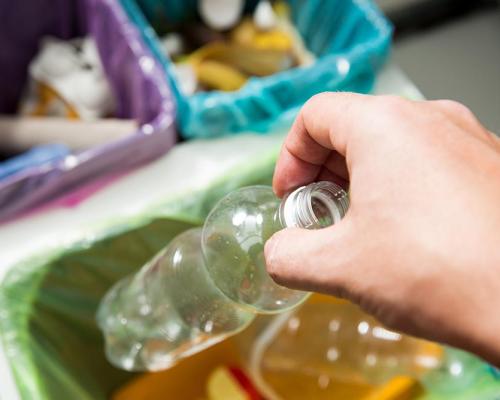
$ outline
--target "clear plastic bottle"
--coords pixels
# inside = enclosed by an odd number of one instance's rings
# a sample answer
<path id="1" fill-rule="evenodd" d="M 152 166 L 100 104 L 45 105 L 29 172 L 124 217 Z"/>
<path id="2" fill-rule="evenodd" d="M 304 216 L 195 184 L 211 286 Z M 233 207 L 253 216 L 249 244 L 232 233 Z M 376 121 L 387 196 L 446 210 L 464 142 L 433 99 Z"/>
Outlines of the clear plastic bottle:
<path id="1" fill-rule="evenodd" d="M 205 268 L 201 251 L 201 228 L 189 230 L 179 235 L 164 249 L 135 275 L 119 281 L 107 294 L 101 303 L 97 315 L 98 323 L 104 334 L 107 358 L 115 365 L 125 370 L 160 370 L 170 367 L 180 359 L 202 350 L 245 328 L 254 319 L 254 314 L 235 305 L 214 286 Z"/>
<path id="2" fill-rule="evenodd" d="M 337 223 L 346 213 L 348 205 L 347 193 L 340 187 L 330 182 L 319 182 L 297 189 L 282 201 L 275 196 L 270 187 L 256 186 L 241 189 L 229 194 L 216 205 L 205 221 L 202 237 L 202 246 L 207 268 L 214 283 L 226 296 L 246 308 L 258 313 L 274 313 L 292 308 L 307 298 L 307 293 L 286 288 L 275 283 L 266 272 L 263 250 L 265 242 L 277 231 L 286 227 L 298 227 L 308 229 L 318 229 Z"/>
<path id="3" fill-rule="evenodd" d="M 293 399 L 312 398 L 316 399 L 341 398 L 365 398 L 376 385 L 387 383 L 392 377 L 404 375 L 419 379 L 432 371 L 437 371 L 443 366 L 444 354 L 442 347 L 436 344 L 413 338 L 387 329 L 356 306 L 345 301 L 326 299 L 318 301 L 310 301 L 294 313 L 281 315 L 271 322 L 255 339 L 250 353 L 249 372 L 260 390 L 268 399 Z"/>
<path id="4" fill-rule="evenodd" d="M 466 392 L 475 386 L 479 380 L 487 377 L 493 372 L 490 366 L 476 356 L 461 350 L 449 347 L 444 347 L 444 355 L 441 362 L 438 367 L 422 377 L 422 382 L 425 388 L 432 392 L 445 398 L 454 398 Z M 496 397 L 490 397 L 487 391 L 482 398 L 487 399 L 493 399 Z"/>
<path id="5" fill-rule="evenodd" d="M 192 229 L 181 234 L 136 274 L 117 283 L 102 300 L 97 315 L 98 325 L 104 333 L 107 357 L 114 365 L 127 370 L 157 370 L 167 368 L 178 361 L 244 329 L 254 318 L 255 313 L 275 313 L 290 309 L 304 301 L 309 293 L 292 290 L 274 283 L 266 272 L 263 252 L 265 241 L 275 232 L 286 227 L 299 227 L 309 229 L 318 229 L 338 222 L 346 213 L 348 205 L 347 193 L 333 182 L 319 182 L 297 189 L 282 201 L 276 197 L 270 187 L 262 186 L 247 187 L 230 193 L 217 204 L 206 219 L 203 229 Z"/>

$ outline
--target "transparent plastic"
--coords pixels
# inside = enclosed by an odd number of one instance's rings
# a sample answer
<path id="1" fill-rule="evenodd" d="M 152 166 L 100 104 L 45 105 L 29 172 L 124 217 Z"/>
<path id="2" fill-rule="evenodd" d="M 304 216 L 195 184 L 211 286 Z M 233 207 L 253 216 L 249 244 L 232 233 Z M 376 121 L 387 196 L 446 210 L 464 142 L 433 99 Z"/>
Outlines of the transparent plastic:
<path id="1" fill-rule="evenodd" d="M 268 186 L 256 186 L 240 189 L 229 194 L 216 205 L 205 221 L 202 237 L 202 246 L 207 268 L 216 286 L 226 295 L 234 301 L 256 312 L 265 313 L 274 313 L 292 308 L 304 301 L 308 294 L 304 292 L 286 288 L 275 283 L 266 272 L 263 249 L 266 241 L 276 232 L 286 227 L 297 227 L 309 229 L 319 229 L 338 222 L 347 211 L 348 199 L 346 192 L 338 186 L 330 182 L 318 182 L 297 189 L 281 202 Z"/>
<path id="2" fill-rule="evenodd" d="M 385 383 L 394 376 L 405 375 L 419 379 L 431 371 L 438 371 L 444 364 L 444 349 L 439 345 L 410 337 L 387 329 L 356 306 L 344 301 L 329 301 L 322 302 L 309 302 L 292 314 L 283 314 L 276 319 L 256 338 L 251 352 L 250 371 L 252 377 L 265 397 L 271 399 L 301 399 L 307 392 L 309 398 L 336 398 L 340 387 L 344 387 L 346 398 L 362 398 L 361 393 L 368 392 L 370 387 Z M 352 397 L 346 395 L 351 392 Z"/>
<path id="3" fill-rule="evenodd" d="M 100 305 L 96 319 L 105 336 L 107 358 L 115 365 L 126 370 L 158 370 L 170 367 L 180 359 L 202 350 L 245 328 L 257 313 L 277 313 L 293 308 L 306 299 L 309 293 L 289 289 L 276 284 L 266 272 L 263 250 L 265 242 L 275 232 L 286 227 L 295 226 L 310 229 L 322 228 L 339 221 L 347 211 L 348 203 L 347 192 L 331 182 L 318 182 L 298 189 L 282 201 L 276 197 L 270 187 L 262 186 L 247 187 L 228 194 L 214 208 L 207 218 L 203 229 L 191 229 L 181 234 L 135 275 L 118 282 L 107 294 Z"/>
<path id="4" fill-rule="evenodd" d="M 464 351 L 448 347 L 444 348 L 444 355 L 441 362 L 438 367 L 422 377 L 422 384 L 431 392 L 443 396 L 443 398 L 453 398 L 457 397 L 473 387 L 481 378 L 487 376 L 489 366 L 485 362 L 473 355 Z"/>
<path id="5" fill-rule="evenodd" d="M 134 276 L 122 280 L 109 291 L 101 303 L 97 316 L 98 323 L 105 336 L 107 357 L 114 365 L 127 370 L 160 370 L 170 367 L 180 359 L 202 350 L 245 328 L 254 319 L 254 314 L 236 306 L 214 286 L 204 266 L 200 243 L 201 229 L 197 228 L 188 230 L 178 236 L 161 252 Z"/>

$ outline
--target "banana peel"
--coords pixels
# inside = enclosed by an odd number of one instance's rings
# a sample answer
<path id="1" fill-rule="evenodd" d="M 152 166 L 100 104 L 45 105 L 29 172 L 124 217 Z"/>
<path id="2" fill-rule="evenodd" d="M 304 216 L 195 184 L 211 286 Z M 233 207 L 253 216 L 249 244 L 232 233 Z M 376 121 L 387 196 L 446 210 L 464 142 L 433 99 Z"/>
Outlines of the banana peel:
<path id="1" fill-rule="evenodd" d="M 290 31 L 279 26 L 269 30 L 260 30 L 250 18 L 245 18 L 239 25 L 230 32 L 228 37 L 229 41 L 215 41 L 204 45 L 185 58 L 182 62 L 188 62 L 193 68 L 199 83 L 205 88 L 226 91 L 232 91 L 240 89 L 251 76 L 263 77 L 281 72 L 297 65 L 299 60 L 295 53 L 296 40 Z M 286 7 L 281 7 L 279 15 L 283 18 L 287 11 Z"/>
<path id="2" fill-rule="evenodd" d="M 260 31 L 250 19 L 246 18 L 232 31 L 230 36 L 233 43 L 244 46 L 252 47 L 258 49 L 280 51 L 290 53 L 293 51 L 293 38 L 287 33 L 280 29 L 273 29 L 269 31 Z"/>
<path id="3" fill-rule="evenodd" d="M 413 400 L 424 394 L 424 390 L 420 383 L 414 378 L 407 376 L 398 376 L 393 378 L 383 386 L 371 393 L 362 400 Z"/>
<path id="4" fill-rule="evenodd" d="M 232 66 L 215 60 L 206 60 L 196 64 L 195 69 L 198 80 L 199 83 L 208 88 L 225 91 L 233 91 L 237 90 L 243 86 L 247 80 L 248 77 Z"/>
<path id="5" fill-rule="evenodd" d="M 219 62 L 231 66 L 248 75 L 261 76 L 266 76 L 288 69 L 294 65 L 293 57 L 288 52 L 273 50 L 264 50 L 242 45 L 229 43 L 215 42 L 197 50 L 188 59 L 195 67 L 203 61 L 209 60 Z"/>

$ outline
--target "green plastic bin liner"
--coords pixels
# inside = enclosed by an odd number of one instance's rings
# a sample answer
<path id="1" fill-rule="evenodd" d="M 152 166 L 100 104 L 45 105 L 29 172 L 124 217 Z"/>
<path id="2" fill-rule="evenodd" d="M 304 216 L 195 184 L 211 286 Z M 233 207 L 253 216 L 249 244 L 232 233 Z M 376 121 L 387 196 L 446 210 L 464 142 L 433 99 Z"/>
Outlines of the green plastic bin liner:
<path id="1" fill-rule="evenodd" d="M 168 155 L 103 191 L 100 198 L 107 196 L 106 191 L 121 191 L 138 181 L 145 182 L 149 174 L 152 187 L 157 187 L 159 182 L 169 185 L 162 199 L 133 205 L 133 213 L 125 205 L 126 217 L 115 214 L 101 218 L 88 217 L 93 222 L 86 226 L 77 226 L 65 235 L 53 235 L 55 242 L 49 238 L 43 249 L 13 265 L 0 264 L 0 268 L 9 268 L 2 280 L 0 275 L 0 348 L 7 360 L 20 398 L 24 400 L 81 399 L 95 400 L 109 398 L 111 393 L 134 375 L 117 369 L 105 359 L 102 335 L 96 324 L 95 315 L 99 302 L 105 293 L 116 281 L 137 270 L 180 232 L 202 223 L 208 212 L 222 196 L 238 187 L 256 184 L 270 184 L 275 160 L 283 136 L 240 135 L 229 141 L 196 141 L 177 145 Z M 86 218 L 85 201 L 74 210 L 63 211 L 80 213 Z M 0 241 L 17 229 L 15 223 L 11 230 L 0 232 Z M 44 215 L 40 215 L 35 224 L 41 223 L 45 228 Z M 2 385 L 0 385 L 0 399 L 4 398 Z M 130 196 L 123 200 L 137 203 Z M 110 203 L 111 208 L 117 203 L 115 197 Z"/>

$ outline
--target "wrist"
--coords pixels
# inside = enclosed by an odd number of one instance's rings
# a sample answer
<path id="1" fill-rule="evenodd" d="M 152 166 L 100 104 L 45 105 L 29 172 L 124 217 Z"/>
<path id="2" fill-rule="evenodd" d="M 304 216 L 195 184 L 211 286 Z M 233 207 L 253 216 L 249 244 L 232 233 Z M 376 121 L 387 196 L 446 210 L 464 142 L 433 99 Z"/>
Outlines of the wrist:
<path id="1" fill-rule="evenodd" d="M 500 312 L 498 312 L 498 304 L 500 304 L 500 262 L 494 266 L 490 263 L 489 271 L 493 271 L 498 270 L 493 275 L 490 280 L 483 280 L 483 285 L 479 286 L 468 300 L 469 306 L 469 316 L 466 329 L 464 329 L 465 334 L 463 340 L 465 344 L 463 347 L 472 352 L 479 355 L 488 362 L 500 368 Z M 475 284 L 471 282 L 471 287 Z"/>
<path id="2" fill-rule="evenodd" d="M 476 325 L 473 329 L 472 337 L 476 339 L 472 343 L 476 348 L 470 349 L 472 351 L 480 356 L 488 362 L 500 368 L 500 314 L 495 312 L 497 307 L 495 305 L 499 304 L 499 301 L 492 301 L 488 303 L 492 306 L 492 312 L 483 314 L 478 316 L 478 320 Z"/>

